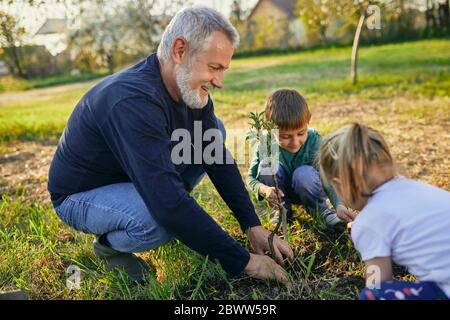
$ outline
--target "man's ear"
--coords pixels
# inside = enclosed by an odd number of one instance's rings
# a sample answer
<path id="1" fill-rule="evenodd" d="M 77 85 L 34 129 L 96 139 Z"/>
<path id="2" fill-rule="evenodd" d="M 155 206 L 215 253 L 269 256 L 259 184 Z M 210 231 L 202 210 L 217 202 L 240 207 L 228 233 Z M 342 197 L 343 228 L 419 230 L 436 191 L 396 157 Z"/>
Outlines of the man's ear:
<path id="1" fill-rule="evenodd" d="M 177 38 L 176 38 L 172 45 L 171 55 L 173 60 L 175 64 L 181 64 L 182 62 L 183 57 L 187 51 L 187 42 L 184 38 L 180 37 L 179 37 Z"/>

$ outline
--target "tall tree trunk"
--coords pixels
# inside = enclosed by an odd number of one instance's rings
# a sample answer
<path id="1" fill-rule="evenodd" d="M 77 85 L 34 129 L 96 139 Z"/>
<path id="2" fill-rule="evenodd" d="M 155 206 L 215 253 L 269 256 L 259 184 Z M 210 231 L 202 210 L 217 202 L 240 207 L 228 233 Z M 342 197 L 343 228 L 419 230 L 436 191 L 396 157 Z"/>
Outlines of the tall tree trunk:
<path id="1" fill-rule="evenodd" d="M 426 8 L 425 13 L 426 27 L 425 32 L 428 37 L 430 35 L 431 19 L 430 13 L 431 15 L 430 8 L 430 1 L 432 0 L 426 0 Z"/>

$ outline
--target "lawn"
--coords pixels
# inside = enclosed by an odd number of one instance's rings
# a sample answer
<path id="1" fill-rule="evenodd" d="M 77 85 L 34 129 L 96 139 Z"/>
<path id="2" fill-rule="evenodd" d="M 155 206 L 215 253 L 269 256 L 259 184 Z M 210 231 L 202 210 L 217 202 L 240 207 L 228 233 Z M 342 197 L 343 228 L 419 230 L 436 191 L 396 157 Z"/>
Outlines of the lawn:
<path id="1" fill-rule="evenodd" d="M 243 275 L 232 278 L 227 277 L 219 266 L 203 258 L 176 240 L 165 247 L 140 255 L 154 266 L 154 274 L 145 286 L 130 284 L 123 275 L 105 272 L 103 263 L 94 257 L 91 247 L 93 236 L 81 234 L 64 226 L 56 217 L 46 193 L 47 171 L 58 138 L 76 102 L 96 81 L 92 81 L 17 92 L 0 94 L 0 221 L 0 291 L 15 288 L 27 290 L 31 299 L 185 299 L 355 299 L 364 282 L 362 264 L 344 227 L 327 229 L 321 221 L 307 215 L 300 207 L 296 207 L 296 219 L 290 229 L 290 241 L 297 256 L 288 269 L 295 285 L 289 290 L 274 282 L 253 280 Z M 311 125 L 324 135 L 347 123 L 361 121 L 380 130 L 386 137 L 401 173 L 450 190 L 450 40 L 430 40 L 360 48 L 359 83 L 353 87 L 349 78 L 351 48 L 321 49 L 288 54 L 235 59 L 226 75 L 224 89 L 213 93 L 216 113 L 224 122 L 227 129 L 248 129 L 248 112 L 263 110 L 265 97 L 275 88 L 288 87 L 298 89 L 307 99 L 313 114 Z M 192 196 L 235 238 L 249 246 L 229 210 L 207 178 L 193 191 Z M 77 290 L 68 290 L 66 269 L 71 265 L 81 268 L 81 287 Z M 271 228 L 266 205 L 252 198 L 265 226 Z M 412 278 L 401 268 L 396 268 L 396 277 Z M 245 178 L 248 165 L 239 166 Z"/>

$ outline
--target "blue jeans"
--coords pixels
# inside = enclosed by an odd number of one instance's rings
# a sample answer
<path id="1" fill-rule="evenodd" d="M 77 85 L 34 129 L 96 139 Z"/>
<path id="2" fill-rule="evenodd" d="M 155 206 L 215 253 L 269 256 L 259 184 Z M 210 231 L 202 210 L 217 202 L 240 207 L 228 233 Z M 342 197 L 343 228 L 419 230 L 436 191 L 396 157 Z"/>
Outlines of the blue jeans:
<path id="1" fill-rule="evenodd" d="M 310 214 L 318 212 L 321 213 L 328 209 L 329 209 L 322 188 L 319 173 L 314 167 L 306 165 L 302 166 L 295 169 L 292 175 L 292 179 L 289 179 L 287 174 L 281 165 L 280 165 L 276 175 L 279 187 L 285 196 L 282 200 L 285 204 L 288 214 L 290 214 L 292 203 L 303 205 L 308 213 Z M 270 186 L 274 186 L 273 178 L 269 175 L 262 175 L 257 179 L 264 184 Z"/>
<path id="2" fill-rule="evenodd" d="M 169 230 L 165 229 L 156 222 L 139 194 L 132 183 L 117 183 L 70 195 L 55 209 L 58 216 L 64 223 L 76 230 L 95 235 L 105 235 L 106 242 L 112 248 L 121 252 L 141 252 L 157 248 L 171 241 L 174 237 Z M 187 187 L 194 188 L 206 174 L 201 165 L 189 165 L 186 170 L 180 173 L 181 178 Z M 218 127 L 224 139 L 226 138 L 226 132 L 223 123 L 217 118 Z"/>
<path id="3" fill-rule="evenodd" d="M 386 282 L 382 282 L 379 289 L 374 289 L 364 288 L 359 295 L 359 300 L 447 300 L 449 299 L 439 286 L 435 283 L 430 281 L 419 281 L 415 282 L 403 281 L 388 281 Z"/>

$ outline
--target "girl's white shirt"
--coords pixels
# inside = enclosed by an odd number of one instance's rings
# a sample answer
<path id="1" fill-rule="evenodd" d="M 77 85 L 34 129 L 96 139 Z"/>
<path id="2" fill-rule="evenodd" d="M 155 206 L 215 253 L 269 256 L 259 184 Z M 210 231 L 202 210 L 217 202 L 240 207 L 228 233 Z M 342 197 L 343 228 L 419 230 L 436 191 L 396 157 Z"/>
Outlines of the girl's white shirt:
<path id="1" fill-rule="evenodd" d="M 423 281 L 435 281 L 450 298 L 450 192 L 431 185 L 402 177 L 396 177 L 377 188 L 362 211 L 358 214 L 352 225 L 351 236 L 356 248 L 360 253 L 364 261 L 377 257 L 385 257 L 390 256 L 395 263 L 406 267 L 410 273 L 417 276 Z"/>

